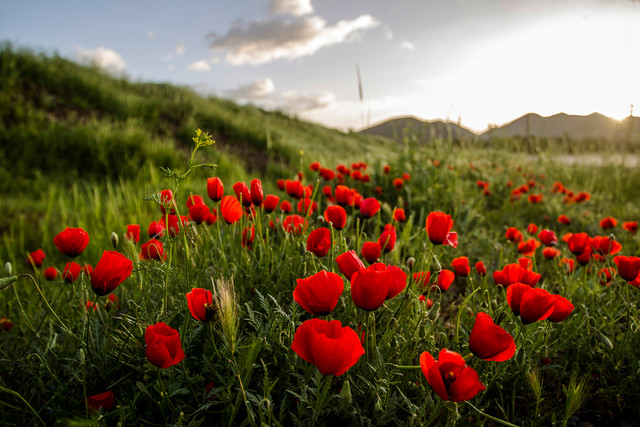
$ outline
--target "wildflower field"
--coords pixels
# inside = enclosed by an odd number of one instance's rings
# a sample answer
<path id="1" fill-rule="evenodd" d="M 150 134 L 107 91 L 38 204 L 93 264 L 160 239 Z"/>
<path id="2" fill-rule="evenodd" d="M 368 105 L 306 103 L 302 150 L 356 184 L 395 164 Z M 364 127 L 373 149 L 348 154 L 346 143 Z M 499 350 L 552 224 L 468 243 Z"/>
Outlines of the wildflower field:
<path id="1" fill-rule="evenodd" d="M 53 183 L 42 197 L 44 209 L 37 218 L 15 214 L 3 236 L 1 254 L 5 270 L 0 280 L 0 423 L 7 425 L 308 425 L 637 425 L 640 414 L 640 316 L 640 248 L 636 226 L 640 216 L 640 171 L 611 164 L 569 166 L 553 162 L 553 150 L 526 155 L 520 141 L 485 149 L 438 140 L 424 146 L 407 141 L 386 155 L 359 147 L 362 159 L 346 162 L 340 152 L 328 152 L 321 158 L 300 150 L 297 165 L 240 180 L 230 179 L 223 165 L 215 165 L 217 145 L 206 129 L 189 136 L 190 150 L 183 165 L 151 171 L 138 180 L 110 180 L 65 186 Z"/>

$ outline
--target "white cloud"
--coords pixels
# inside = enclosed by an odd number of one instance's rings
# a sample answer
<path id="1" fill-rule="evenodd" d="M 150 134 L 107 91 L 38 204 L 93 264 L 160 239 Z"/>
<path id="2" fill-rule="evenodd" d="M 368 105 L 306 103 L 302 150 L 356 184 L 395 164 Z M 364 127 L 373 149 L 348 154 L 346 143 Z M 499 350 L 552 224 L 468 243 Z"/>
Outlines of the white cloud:
<path id="1" fill-rule="evenodd" d="M 211 67 L 209 63 L 205 60 L 199 60 L 195 62 L 194 62 L 187 66 L 187 70 L 194 71 L 203 72 L 210 71 Z"/>
<path id="2" fill-rule="evenodd" d="M 375 27 L 380 23 L 370 15 L 362 15 L 353 20 L 342 20 L 332 26 L 328 26 L 325 20 L 319 17 L 309 17 L 291 21 L 279 19 L 254 21 L 245 26 L 240 21 L 224 36 L 211 35 L 212 41 L 209 45 L 214 51 L 226 51 L 225 60 L 233 65 L 250 64 L 260 64 L 283 58 L 291 59 L 314 54 L 321 48 L 351 40 L 361 31 Z"/>
<path id="3" fill-rule="evenodd" d="M 270 78 L 262 78 L 251 83 L 226 92 L 227 95 L 237 100 L 253 100 L 267 97 L 273 93 L 275 89 L 275 86 L 273 82 Z"/>
<path id="4" fill-rule="evenodd" d="M 154 31 L 150 30 L 147 30 L 146 33 L 145 32 L 147 38 L 151 39 L 155 38 L 156 35 Z"/>
<path id="5" fill-rule="evenodd" d="M 185 45 L 182 43 L 177 43 L 174 50 L 175 54 L 180 55 L 182 55 L 185 51 Z"/>
<path id="6" fill-rule="evenodd" d="M 415 49 L 415 45 L 412 43 L 408 41 L 403 41 L 400 45 L 400 49 L 407 50 L 413 50 Z"/>
<path id="7" fill-rule="evenodd" d="M 293 91 L 288 91 L 283 93 L 277 101 L 278 108 L 293 114 L 298 114 L 316 110 L 319 110 L 331 107 L 335 102 L 335 96 L 332 92 L 327 92 L 311 94 L 300 94 Z"/>
<path id="8" fill-rule="evenodd" d="M 310 0 L 271 0 L 269 7 L 269 12 L 273 14 L 288 14 L 296 16 L 302 16 L 313 12 L 313 8 Z"/>
<path id="9" fill-rule="evenodd" d="M 97 66 L 111 72 L 120 72 L 124 71 L 126 64 L 122 57 L 113 50 L 101 46 L 95 49 L 85 49 L 81 48 L 77 49 L 76 56 L 79 61 Z"/>

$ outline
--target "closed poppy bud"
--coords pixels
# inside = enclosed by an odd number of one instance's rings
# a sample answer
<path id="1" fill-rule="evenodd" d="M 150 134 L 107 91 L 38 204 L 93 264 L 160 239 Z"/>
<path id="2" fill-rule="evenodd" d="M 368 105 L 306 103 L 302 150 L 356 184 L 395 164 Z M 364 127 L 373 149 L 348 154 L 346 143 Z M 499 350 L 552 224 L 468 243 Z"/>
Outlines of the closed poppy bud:
<path id="1" fill-rule="evenodd" d="M 262 204 L 263 208 L 264 208 L 265 212 L 270 213 L 274 211 L 278 206 L 279 201 L 279 197 L 275 195 L 267 195 Z"/>
<path id="2" fill-rule="evenodd" d="M 364 242 L 361 249 L 361 253 L 364 259 L 370 264 L 375 263 L 379 258 L 381 254 L 381 245 L 377 242 Z"/>
<path id="3" fill-rule="evenodd" d="M 330 249 L 332 244 L 331 239 L 331 231 L 327 228 L 322 227 L 314 230 L 310 233 L 307 239 L 307 250 L 311 252 L 318 257 L 324 257 L 328 253 Z"/>
<path id="4" fill-rule="evenodd" d="M 163 243 L 155 239 L 152 239 L 147 242 L 141 246 L 141 250 L 140 257 L 141 260 L 147 260 L 152 259 L 162 261 L 167 257 L 163 250 Z"/>
<path id="5" fill-rule="evenodd" d="M 302 323 L 295 333 L 291 348 L 299 356 L 304 360 L 315 365 L 323 375 L 329 375 L 340 376 L 354 365 L 365 352 L 357 332 L 347 326 L 343 327 L 339 320 L 328 321 L 320 319 L 311 319 Z"/>
<path id="6" fill-rule="evenodd" d="M 226 223 L 230 225 L 236 222 L 241 218 L 243 213 L 242 206 L 238 200 L 232 195 L 228 195 L 223 197 L 220 203 L 220 211 L 222 216 Z"/>
<path id="7" fill-rule="evenodd" d="M 178 331 L 170 327 L 163 322 L 159 322 L 148 326 L 145 331 L 146 355 L 148 361 L 161 369 L 165 369 L 178 363 L 184 359 L 185 355 L 181 346 L 180 337 Z"/>
<path id="8" fill-rule="evenodd" d="M 72 283 L 79 277 L 82 268 L 81 265 L 75 262 L 67 262 L 63 270 L 62 276 L 63 280 L 67 283 Z"/>
<path id="9" fill-rule="evenodd" d="M 457 247 L 457 233 L 449 232 L 455 223 L 451 218 L 451 216 L 441 212 L 431 212 L 426 219 L 426 228 L 428 236 L 431 242 L 436 245 L 442 244 Z"/>
<path id="10" fill-rule="evenodd" d="M 638 227 L 638 223 L 635 221 L 628 221 L 623 223 L 623 229 L 633 234 L 635 234 L 637 231 Z"/>
<path id="11" fill-rule="evenodd" d="M 240 201 L 243 206 L 251 206 L 252 201 L 250 192 L 245 182 L 236 182 L 232 187 L 236 195 L 236 198 Z"/>
<path id="12" fill-rule="evenodd" d="M 453 282 L 455 278 L 455 273 L 448 269 L 444 269 L 439 272 L 437 280 L 435 285 L 443 292 L 447 290 Z"/>
<path id="13" fill-rule="evenodd" d="M 485 266 L 483 262 L 482 261 L 478 261 L 475 265 L 476 272 L 481 275 L 484 276 L 487 274 L 487 271 Z"/>
<path id="14" fill-rule="evenodd" d="M 573 233 L 567 243 L 570 251 L 575 255 L 579 255 L 583 253 L 589 246 L 591 242 L 591 238 L 585 233 Z"/>
<path id="15" fill-rule="evenodd" d="M 365 199 L 361 201 L 360 209 L 361 215 L 365 218 L 370 218 L 374 216 L 378 212 L 380 208 L 380 204 L 377 199 L 371 197 Z"/>
<path id="16" fill-rule="evenodd" d="M 291 197 L 298 199 L 302 198 L 304 195 L 304 189 L 301 181 L 297 180 L 286 180 L 285 187 L 287 194 Z"/>
<path id="17" fill-rule="evenodd" d="M 398 222 L 405 222 L 406 218 L 404 209 L 400 208 L 396 208 L 393 212 L 393 219 Z"/>
<path id="18" fill-rule="evenodd" d="M 283 223 L 283 227 L 286 232 L 296 234 L 300 234 L 306 229 L 307 223 L 306 219 L 298 215 L 289 215 L 284 219 Z"/>
<path id="19" fill-rule="evenodd" d="M 160 221 L 153 221 L 149 224 L 148 231 L 148 236 L 152 239 L 158 238 L 163 236 L 165 229 L 164 222 Z"/>
<path id="20" fill-rule="evenodd" d="M 467 257 L 462 256 L 452 260 L 451 264 L 454 269 L 457 276 L 465 277 L 469 275 L 470 271 L 469 261 Z"/>
<path id="21" fill-rule="evenodd" d="M 618 268 L 618 273 L 626 282 L 631 282 L 638 278 L 640 273 L 640 257 L 630 256 L 615 256 L 613 259 Z"/>
<path id="22" fill-rule="evenodd" d="M 323 270 L 307 278 L 296 280 L 297 285 L 293 292 L 293 298 L 301 307 L 310 313 L 316 315 L 325 315 L 331 312 L 335 307 L 344 289 L 343 279 L 337 273 L 328 272 Z"/>
<path id="23" fill-rule="evenodd" d="M 251 181 L 250 186 L 251 201 L 252 201 L 254 205 L 259 206 L 262 204 L 264 196 L 262 185 L 260 180 L 256 178 Z"/>
<path id="24" fill-rule="evenodd" d="M 324 213 L 324 218 L 337 230 L 342 230 L 346 224 L 347 215 L 345 209 L 341 206 L 337 205 L 334 205 L 327 207 Z"/>
<path id="25" fill-rule="evenodd" d="M 280 207 L 281 211 L 288 214 L 291 213 L 292 209 L 292 205 L 291 204 L 288 200 L 285 200 L 281 202 Z"/>
<path id="26" fill-rule="evenodd" d="M 133 242 L 133 243 L 137 243 L 139 241 L 140 235 L 140 225 L 136 224 L 131 224 L 127 225 L 127 231 L 125 235 L 125 238 Z"/>
<path id="27" fill-rule="evenodd" d="M 91 286 L 96 295 L 101 296 L 109 294 L 120 284 L 129 277 L 132 271 L 133 265 L 132 261 L 116 251 L 104 251 L 91 276 Z"/>
<path id="28" fill-rule="evenodd" d="M 248 250 L 252 250 L 253 245 L 255 238 L 255 230 L 254 226 L 250 226 L 252 227 L 248 227 L 244 228 L 242 234 L 241 239 L 241 243 L 242 247 Z"/>
<path id="29" fill-rule="evenodd" d="M 460 354 L 446 349 L 442 349 L 438 356 L 437 362 L 429 352 L 423 352 L 420 357 L 420 367 L 431 388 L 438 394 L 441 399 L 455 402 L 459 402 L 472 399 L 480 392 L 485 390 L 485 386 L 480 382 L 478 374 L 473 368 L 467 366 L 465 360 Z"/>
<path id="30" fill-rule="evenodd" d="M 552 230 L 544 229 L 538 235 L 539 240 L 540 238 L 540 242 L 546 246 L 553 246 L 557 244 L 558 240 L 556 235 Z"/>
<path id="31" fill-rule="evenodd" d="M 41 267 L 46 256 L 43 250 L 42 249 L 38 249 L 38 250 L 31 252 L 28 257 L 28 262 L 36 267 Z"/>
<path id="32" fill-rule="evenodd" d="M 45 269 L 43 274 L 44 274 L 45 279 L 51 281 L 55 280 L 58 274 L 58 271 L 53 267 L 49 267 Z"/>
<path id="33" fill-rule="evenodd" d="M 354 273 L 365 267 L 365 266 L 361 259 L 357 255 L 355 251 L 351 250 L 336 257 L 336 262 L 341 273 L 350 281 Z"/>
<path id="34" fill-rule="evenodd" d="M 517 243 L 521 242 L 524 238 L 523 234 L 517 228 L 513 227 L 509 227 L 506 232 L 505 236 L 509 241 Z"/>
<path id="35" fill-rule="evenodd" d="M 524 323 L 531 323 L 548 318 L 553 313 L 555 306 L 555 301 L 553 296 L 546 290 L 539 288 L 531 288 L 530 286 L 520 283 L 515 283 L 507 288 L 507 301 L 514 314 L 519 314 Z"/>
<path id="36" fill-rule="evenodd" d="M 397 236 L 395 227 L 391 224 L 385 225 L 383 233 L 379 236 L 378 242 L 381 248 L 385 253 L 391 251 L 394 247 L 396 242 Z"/>
<path id="37" fill-rule="evenodd" d="M 560 255 L 560 251 L 556 248 L 552 247 L 545 247 L 542 251 L 543 257 L 546 259 L 552 259 Z"/>
<path id="38" fill-rule="evenodd" d="M 88 244 L 90 239 L 88 233 L 81 228 L 72 228 L 68 227 L 56 235 L 53 240 L 56 247 L 65 255 L 71 258 L 75 258 L 82 253 Z"/>
<path id="39" fill-rule="evenodd" d="M 616 219 L 612 217 L 606 217 L 601 220 L 600 220 L 599 224 L 601 228 L 606 230 L 609 229 L 616 227 L 617 223 Z"/>
<path id="40" fill-rule="evenodd" d="M 189 310 L 194 318 L 202 322 L 209 322 L 214 316 L 216 311 L 213 302 L 213 296 L 211 291 L 200 288 L 194 288 L 185 295 L 187 300 Z"/>
<path id="41" fill-rule="evenodd" d="M 571 224 L 571 220 L 565 215 L 563 214 L 559 216 L 558 216 L 557 220 L 559 224 L 567 225 Z"/>
<path id="42" fill-rule="evenodd" d="M 477 314 L 474 325 L 469 338 L 469 345 L 471 350 L 475 355 L 483 360 L 501 362 L 511 359 L 515 353 L 516 346 L 513 338 L 509 333 L 499 326 L 495 324 L 490 316 L 485 313 L 481 312 Z"/>
<path id="43" fill-rule="evenodd" d="M 224 188 L 223 183 L 219 177 L 211 177 L 207 179 L 207 193 L 209 197 L 212 201 L 217 202 L 223 198 L 224 194 Z"/>
<path id="44" fill-rule="evenodd" d="M 101 409 L 105 412 L 110 411 L 114 403 L 114 394 L 110 391 L 87 397 L 85 404 L 88 410 L 93 412 L 97 411 Z"/>
<path id="45" fill-rule="evenodd" d="M 559 322 L 564 320 L 570 315 L 574 308 L 574 306 L 568 299 L 563 297 L 559 295 L 553 295 L 554 306 L 554 310 L 548 318 L 549 321 L 554 322 Z"/>

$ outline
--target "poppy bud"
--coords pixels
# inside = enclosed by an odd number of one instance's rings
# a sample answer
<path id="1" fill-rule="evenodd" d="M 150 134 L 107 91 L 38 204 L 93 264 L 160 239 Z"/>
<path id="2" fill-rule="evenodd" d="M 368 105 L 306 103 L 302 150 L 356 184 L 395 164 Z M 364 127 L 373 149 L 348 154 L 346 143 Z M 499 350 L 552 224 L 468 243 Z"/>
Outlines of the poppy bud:
<path id="1" fill-rule="evenodd" d="M 11 276 L 12 274 L 12 266 L 11 262 L 7 262 L 4 264 L 4 268 L 8 275 Z"/>

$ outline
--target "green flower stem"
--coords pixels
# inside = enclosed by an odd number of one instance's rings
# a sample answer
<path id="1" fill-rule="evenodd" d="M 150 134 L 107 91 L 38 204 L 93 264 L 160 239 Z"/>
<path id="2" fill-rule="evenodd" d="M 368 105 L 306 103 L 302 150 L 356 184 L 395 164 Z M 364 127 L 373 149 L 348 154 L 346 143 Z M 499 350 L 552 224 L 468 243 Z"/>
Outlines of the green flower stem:
<path id="1" fill-rule="evenodd" d="M 518 427 L 518 426 L 485 413 L 477 408 L 472 404 L 468 401 L 465 401 L 466 405 L 467 404 L 479 414 L 485 417 L 490 420 L 502 425 L 510 427 Z"/>
<path id="2" fill-rule="evenodd" d="M 47 425 L 38 414 L 30 404 L 17 392 L 13 390 L 0 386 L 0 391 L 3 392 L 8 393 L 13 395 L 23 402 L 29 409 L 41 424 L 45 426 Z"/>

